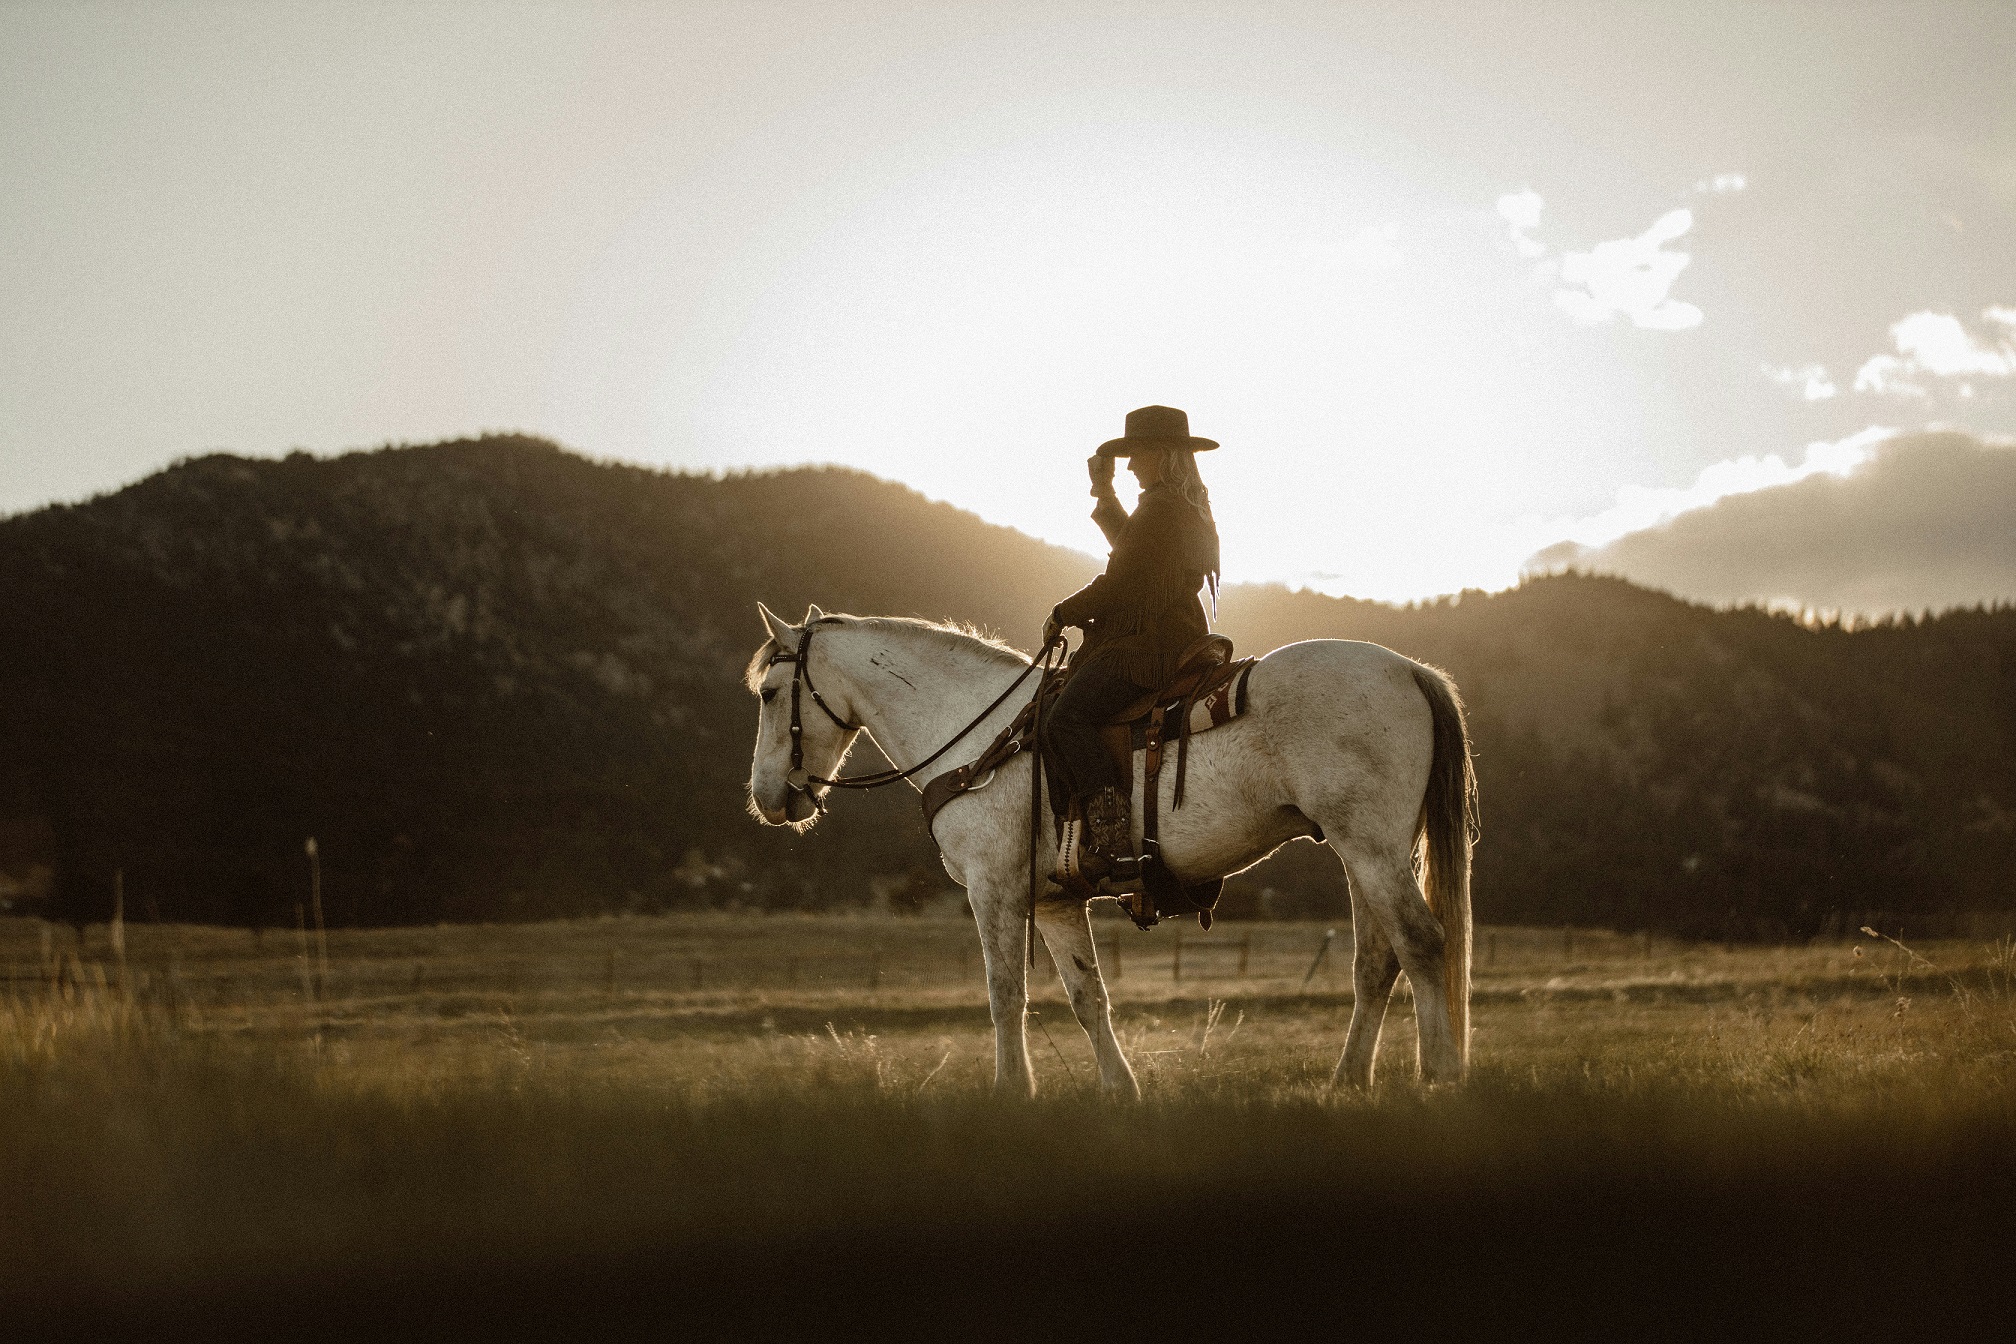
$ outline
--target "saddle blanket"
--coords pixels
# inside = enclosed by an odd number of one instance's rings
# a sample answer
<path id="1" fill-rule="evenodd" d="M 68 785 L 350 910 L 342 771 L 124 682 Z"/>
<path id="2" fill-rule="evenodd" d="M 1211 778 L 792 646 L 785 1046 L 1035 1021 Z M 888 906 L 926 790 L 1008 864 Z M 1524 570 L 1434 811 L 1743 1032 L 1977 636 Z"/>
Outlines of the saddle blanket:
<path id="1" fill-rule="evenodd" d="M 1182 707 L 1185 696 L 1159 698 L 1158 706 L 1166 711 L 1160 740 L 1167 741 L 1218 727 L 1248 712 L 1247 682 L 1256 660 L 1246 659 L 1222 665 L 1222 678 L 1191 700 L 1187 726 L 1173 717 Z M 1154 712 L 1150 707 L 1126 722 L 1110 724 L 1102 731 L 1110 735 L 1125 730 L 1130 751 L 1145 750 Z"/>

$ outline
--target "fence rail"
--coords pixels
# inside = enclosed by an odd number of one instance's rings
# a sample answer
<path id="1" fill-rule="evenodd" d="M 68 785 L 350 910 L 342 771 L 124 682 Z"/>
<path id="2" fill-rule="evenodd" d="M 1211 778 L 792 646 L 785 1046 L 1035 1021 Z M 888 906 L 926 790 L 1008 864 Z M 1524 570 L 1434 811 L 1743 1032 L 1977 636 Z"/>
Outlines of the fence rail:
<path id="1" fill-rule="evenodd" d="M 979 945 L 970 921 L 678 916 L 535 926 L 474 926 L 417 930 L 330 930 L 326 963 L 319 945 L 290 932 L 261 938 L 245 931 L 128 924 L 116 946 L 100 925 L 81 936 L 34 921 L 0 919 L 0 997 L 89 988 L 201 1008 L 274 1001 L 435 1004 L 456 1012 L 456 996 L 545 996 L 582 1005 L 684 996 L 973 993 L 984 981 Z M 1094 923 L 1096 953 L 1105 978 L 1121 995 L 1164 992 L 1173 987 L 1245 984 L 1269 994 L 1342 990 L 1350 984 L 1350 925 L 1222 924 L 1209 933 L 1173 924 L 1145 934 L 1103 917 Z M 1722 946 L 1589 929 L 1481 927 L 1475 938 L 1475 971 L 1480 980 L 1570 974 L 1665 959 L 1728 956 Z M 1031 985 L 1039 993 L 1057 982 L 1048 956 L 1038 958 Z"/>

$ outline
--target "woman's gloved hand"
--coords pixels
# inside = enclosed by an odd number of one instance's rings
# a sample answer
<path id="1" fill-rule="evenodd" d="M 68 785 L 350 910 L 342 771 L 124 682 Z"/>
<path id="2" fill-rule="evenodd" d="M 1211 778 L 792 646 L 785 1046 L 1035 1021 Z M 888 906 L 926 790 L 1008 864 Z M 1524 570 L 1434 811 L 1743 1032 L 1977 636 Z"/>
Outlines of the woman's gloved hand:
<path id="1" fill-rule="evenodd" d="M 1092 487 L 1091 493 L 1096 498 L 1111 494 L 1115 471 L 1115 458 L 1105 454 L 1095 454 L 1086 460 Z"/>
<path id="2" fill-rule="evenodd" d="M 1046 647 L 1062 636 L 1063 627 L 1054 609 L 1044 624 L 1042 636 L 1042 645 Z"/>

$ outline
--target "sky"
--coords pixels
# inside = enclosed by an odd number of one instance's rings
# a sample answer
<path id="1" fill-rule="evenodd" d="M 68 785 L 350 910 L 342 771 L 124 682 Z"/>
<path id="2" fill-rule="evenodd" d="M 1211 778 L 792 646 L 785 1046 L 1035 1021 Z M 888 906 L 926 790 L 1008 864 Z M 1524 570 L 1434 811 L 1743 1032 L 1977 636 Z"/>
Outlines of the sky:
<path id="1" fill-rule="evenodd" d="M 201 452 L 326 452 L 508 429 L 543 434 L 592 456 L 702 471 L 829 461 L 863 468 L 1047 539 L 1099 554 L 1082 461 L 1139 404 L 1177 405 L 1224 448 L 1201 459 L 1223 537 L 1226 575 L 1394 600 L 1508 583 L 1566 556 L 1677 586 L 1822 607 L 1856 588 L 1759 557 L 1746 587 L 1672 559 L 1694 534 L 1672 521 L 1762 492 L 1796 510 L 1834 481 L 1872 495 L 1857 525 L 1920 530 L 1912 603 L 2016 599 L 2016 567 L 1979 530 L 2016 517 L 2004 462 L 2016 425 L 2016 7 L 2005 4 L 1460 4 L 1080 3 L 98 5 L 0 2 L 0 513 L 89 497 Z M 1889 444 L 1931 431 L 1960 435 L 1980 491 L 1965 527 L 1894 494 Z"/>

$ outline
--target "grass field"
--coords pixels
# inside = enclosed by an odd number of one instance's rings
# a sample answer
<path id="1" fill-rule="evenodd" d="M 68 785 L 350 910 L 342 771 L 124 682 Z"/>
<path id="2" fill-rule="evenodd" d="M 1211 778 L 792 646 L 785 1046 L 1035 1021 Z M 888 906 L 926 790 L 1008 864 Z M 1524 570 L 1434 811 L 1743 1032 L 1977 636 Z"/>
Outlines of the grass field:
<path id="1" fill-rule="evenodd" d="M 1473 1079 L 1427 1092 L 1413 1083 L 1411 1014 L 1397 1003 L 1371 1096 L 1328 1089 L 1349 1008 L 1349 930 L 1279 923 L 1137 933 L 1118 920 L 1098 926 L 1119 1028 L 1147 1094 L 1139 1107 L 1099 1100 L 1089 1048 L 1046 964 L 1036 978 L 1030 1036 L 1042 1093 L 1035 1105 L 991 1098 L 992 1040 L 971 925 L 961 920 L 717 915 L 545 925 L 331 932 L 325 962 L 312 935 L 129 925 L 122 935 L 0 920 L 0 1251 L 9 1320 L 218 1331 L 278 1314 L 293 1335 L 605 1333 L 620 1319 L 652 1338 L 707 1318 L 731 1334 L 862 1332 L 902 1306 L 906 1337 L 1022 1337 L 1068 1302 L 1086 1324 L 1193 1326 L 1237 1295 L 1283 1310 L 1313 1292 L 1335 1312 L 1446 1313 L 1499 1303 L 1495 1323 L 1555 1334 L 1596 1321 L 1612 1290 L 1686 1298 L 1692 1323 L 1988 1320 L 2003 1310 L 2016 1208 L 2016 960 L 2008 943 L 1722 948 L 1570 930 L 1480 929 Z M 1627 1338 L 1669 1333 L 1643 1313 Z"/>

